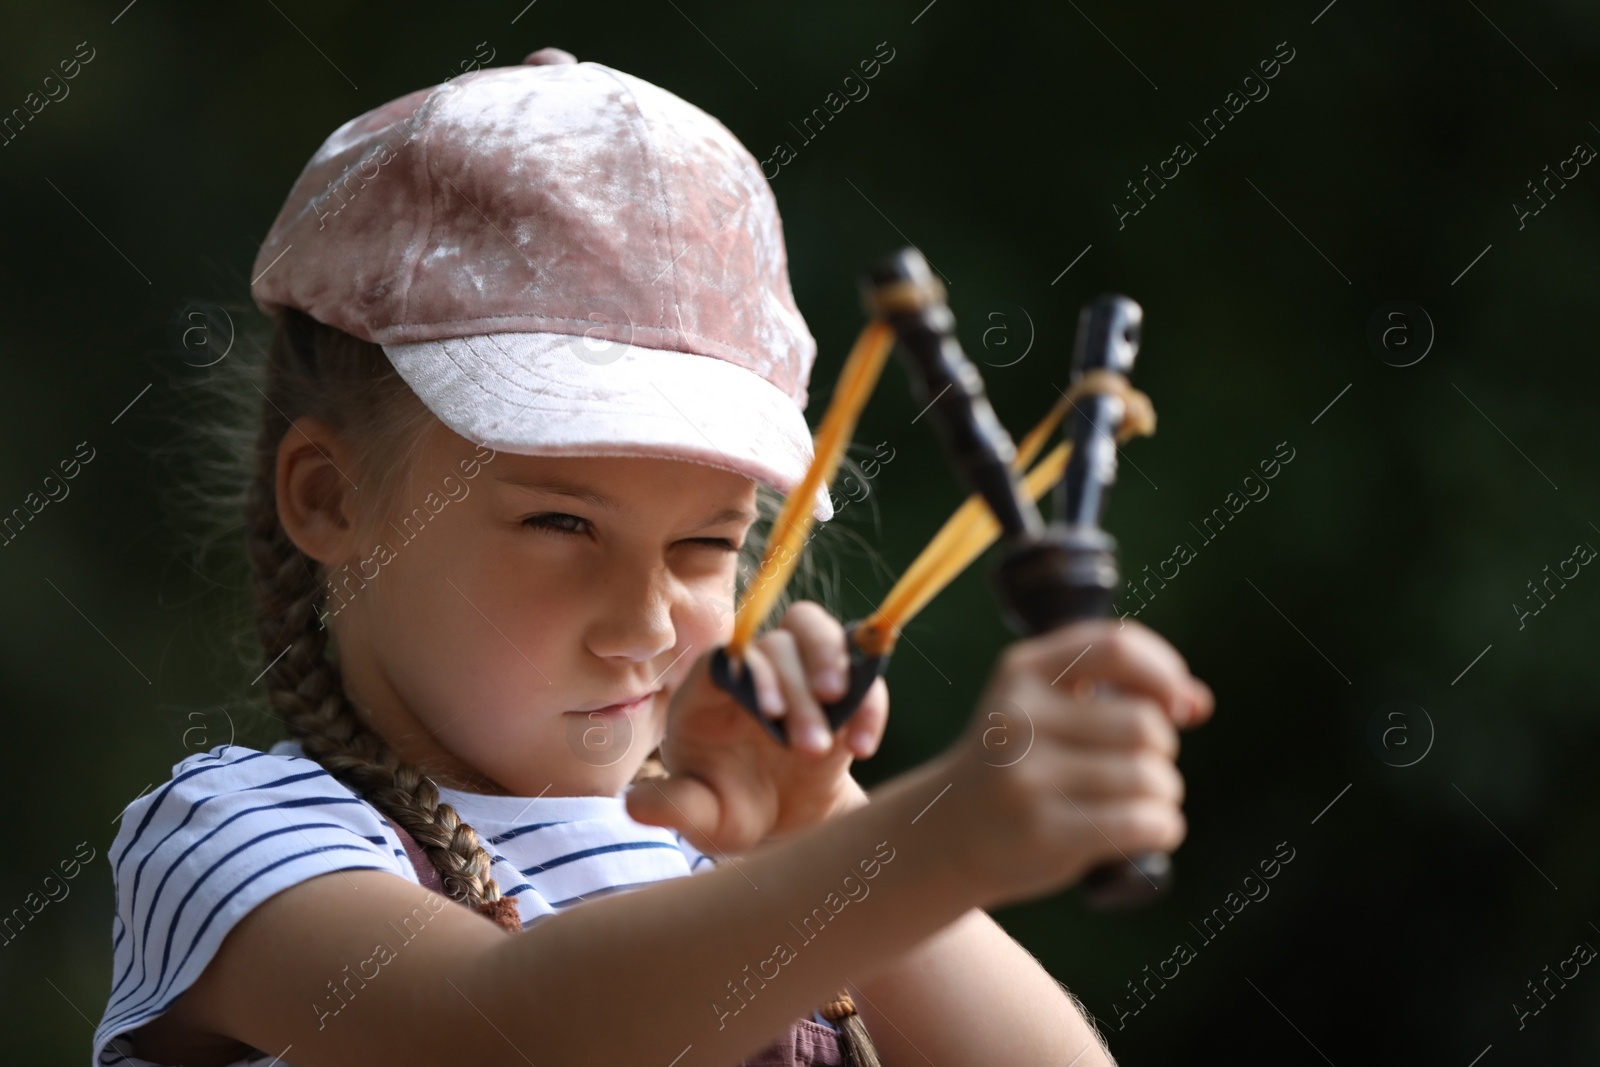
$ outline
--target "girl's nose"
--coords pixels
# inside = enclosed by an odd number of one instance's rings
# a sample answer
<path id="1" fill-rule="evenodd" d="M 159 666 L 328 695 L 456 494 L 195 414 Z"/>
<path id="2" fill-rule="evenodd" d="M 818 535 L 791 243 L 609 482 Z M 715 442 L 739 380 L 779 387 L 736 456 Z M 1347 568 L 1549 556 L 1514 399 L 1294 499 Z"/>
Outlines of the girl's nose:
<path id="1" fill-rule="evenodd" d="M 607 591 L 596 590 L 596 595 L 604 597 L 599 613 L 589 625 L 588 646 L 596 655 L 607 658 L 617 657 L 646 662 L 672 649 L 677 643 L 677 628 L 673 621 L 676 587 L 669 573 L 658 572 L 647 579 L 616 581 L 614 587 Z"/>

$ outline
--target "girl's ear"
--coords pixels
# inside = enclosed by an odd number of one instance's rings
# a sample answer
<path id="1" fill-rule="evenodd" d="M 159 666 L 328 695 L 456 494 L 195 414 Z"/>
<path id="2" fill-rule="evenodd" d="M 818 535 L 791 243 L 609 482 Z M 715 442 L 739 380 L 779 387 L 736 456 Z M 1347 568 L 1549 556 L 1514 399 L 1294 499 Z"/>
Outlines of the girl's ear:
<path id="1" fill-rule="evenodd" d="M 302 416 L 291 425 L 278 446 L 275 474 L 275 492 L 279 519 L 292 542 L 306 555 L 331 568 L 341 565 L 356 555 L 358 528 L 354 455 L 346 441 L 326 422 L 311 416 Z"/>

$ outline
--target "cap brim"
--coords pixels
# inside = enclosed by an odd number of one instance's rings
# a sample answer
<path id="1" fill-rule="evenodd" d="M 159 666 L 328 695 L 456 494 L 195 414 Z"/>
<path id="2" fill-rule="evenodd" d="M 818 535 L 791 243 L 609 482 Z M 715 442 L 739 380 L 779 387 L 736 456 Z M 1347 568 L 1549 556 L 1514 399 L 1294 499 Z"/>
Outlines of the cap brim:
<path id="1" fill-rule="evenodd" d="M 471 441 L 514 454 L 586 456 L 654 456 L 683 459 L 743 474 L 789 495 L 798 485 L 812 462 L 813 440 L 802 412 L 788 395 L 755 373 L 718 358 L 560 333 L 497 333 L 382 346 L 399 373 L 433 413 L 452 430 Z M 826 484 L 818 486 L 813 503 L 814 519 L 823 523 L 834 515 Z"/>

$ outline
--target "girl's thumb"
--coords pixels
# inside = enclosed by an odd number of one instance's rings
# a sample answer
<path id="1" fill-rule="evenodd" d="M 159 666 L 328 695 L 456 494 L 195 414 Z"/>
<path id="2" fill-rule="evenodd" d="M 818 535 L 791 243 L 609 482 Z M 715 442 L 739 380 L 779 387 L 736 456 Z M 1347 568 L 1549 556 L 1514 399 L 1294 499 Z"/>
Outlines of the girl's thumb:
<path id="1" fill-rule="evenodd" d="M 676 830 L 694 847 L 703 852 L 712 851 L 711 842 L 705 838 L 701 828 L 716 828 L 721 822 L 721 805 L 714 791 L 699 779 L 680 775 L 642 779 L 631 786 L 625 795 L 625 804 L 628 815 L 637 822 Z"/>

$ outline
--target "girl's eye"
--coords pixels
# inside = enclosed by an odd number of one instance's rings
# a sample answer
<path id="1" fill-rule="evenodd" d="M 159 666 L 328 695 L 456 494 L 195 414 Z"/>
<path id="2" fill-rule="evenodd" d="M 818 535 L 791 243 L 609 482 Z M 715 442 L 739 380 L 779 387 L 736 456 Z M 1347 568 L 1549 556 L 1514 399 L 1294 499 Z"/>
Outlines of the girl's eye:
<path id="1" fill-rule="evenodd" d="M 524 520 L 524 525 L 534 529 L 558 534 L 575 535 L 584 532 L 582 525 L 577 528 L 559 524 L 564 520 L 569 520 L 573 523 L 587 525 L 587 521 L 580 517 L 562 513 L 544 513 L 532 516 Z"/>
<path id="2" fill-rule="evenodd" d="M 588 520 L 573 515 L 562 513 L 542 513 L 523 520 L 524 525 L 541 531 L 563 535 L 578 535 L 584 533 L 588 525 Z M 740 545 L 726 538 L 692 538 L 683 543 L 701 545 L 728 552 L 736 552 L 740 550 Z M 580 524 L 575 527 L 566 523 Z"/>
<path id="3" fill-rule="evenodd" d="M 697 538 L 691 539 L 688 543 L 700 544 L 728 552 L 736 552 L 740 550 L 741 546 L 726 538 Z"/>

